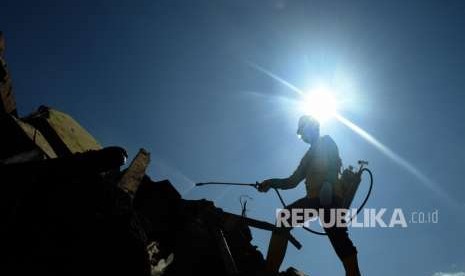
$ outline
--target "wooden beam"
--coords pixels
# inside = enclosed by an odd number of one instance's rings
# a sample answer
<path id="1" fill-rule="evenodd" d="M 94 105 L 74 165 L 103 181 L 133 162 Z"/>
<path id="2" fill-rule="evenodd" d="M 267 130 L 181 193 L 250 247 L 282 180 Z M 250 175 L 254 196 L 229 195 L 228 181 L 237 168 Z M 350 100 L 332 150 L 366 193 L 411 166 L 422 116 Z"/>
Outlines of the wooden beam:
<path id="1" fill-rule="evenodd" d="M 131 163 L 131 164 L 125 172 L 118 184 L 118 186 L 129 194 L 133 197 L 137 191 L 140 184 L 142 180 L 145 175 L 146 170 L 150 162 L 150 153 L 144 149 L 140 149 L 138 153 Z"/>
<path id="2" fill-rule="evenodd" d="M 241 216 L 227 212 L 223 212 L 223 214 L 226 218 L 238 220 L 252 227 L 270 231 L 277 231 L 281 234 L 287 237 L 290 243 L 294 245 L 299 251 L 302 247 L 302 246 L 299 241 L 287 231 L 285 231 L 268 222 L 261 221 Z"/>

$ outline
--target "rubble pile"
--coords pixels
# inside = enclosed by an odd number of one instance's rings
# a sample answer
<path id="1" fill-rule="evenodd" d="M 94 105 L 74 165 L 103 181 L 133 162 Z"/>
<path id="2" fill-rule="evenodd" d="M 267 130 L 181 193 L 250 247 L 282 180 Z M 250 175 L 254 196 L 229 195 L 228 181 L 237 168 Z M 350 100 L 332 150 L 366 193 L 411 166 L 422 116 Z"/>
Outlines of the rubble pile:
<path id="1" fill-rule="evenodd" d="M 0 237 L 3 251 L 2 266 L 3 275 L 217 275 L 262 275 L 265 260 L 257 247 L 252 245 L 252 236 L 249 225 L 273 231 L 273 225 L 222 211 L 208 200 L 184 200 L 168 180 L 156 182 L 145 174 L 150 161 L 150 154 L 142 148 L 129 165 L 125 166 L 127 155 L 124 149 L 117 147 L 103 147 L 81 126 L 71 117 L 65 113 L 43 106 L 31 115 L 20 118 L 17 112 L 10 77 L 2 54 L 4 42 L 0 37 L 0 100 L 0 124 L 2 141 L 0 145 L 1 213 L 3 220 Z M 296 270 L 291 269 L 283 275 L 298 275 Z"/>

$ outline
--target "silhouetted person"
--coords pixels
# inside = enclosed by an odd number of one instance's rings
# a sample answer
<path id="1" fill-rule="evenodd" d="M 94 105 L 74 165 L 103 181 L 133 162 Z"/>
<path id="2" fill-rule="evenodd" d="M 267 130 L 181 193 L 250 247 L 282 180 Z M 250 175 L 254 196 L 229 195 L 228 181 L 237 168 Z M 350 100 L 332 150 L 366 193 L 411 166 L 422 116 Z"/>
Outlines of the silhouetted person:
<path id="1" fill-rule="evenodd" d="M 266 192 L 271 188 L 286 189 L 290 189 L 296 187 L 301 181 L 305 179 L 307 195 L 284 208 L 290 211 L 293 209 L 324 209 L 324 221 L 329 223 L 329 217 L 330 209 L 337 208 L 337 204 L 338 200 L 332 191 L 334 183 L 336 183 L 341 166 L 341 162 L 337 146 L 330 136 L 320 136 L 319 122 L 310 116 L 302 116 L 299 121 L 297 133 L 304 142 L 310 144 L 311 146 L 304 156 L 295 172 L 287 178 L 279 179 L 269 179 L 262 182 L 259 187 L 259 191 Z M 347 276 L 355 276 L 360 275 L 357 258 L 357 251 L 349 237 L 346 227 L 339 227 L 335 226 L 327 227 L 323 225 L 325 230 L 336 253 L 343 263 Z M 272 274 L 278 272 L 284 258 L 288 242 L 287 238 L 278 231 L 274 231 L 271 237 L 266 262 L 266 268 L 268 273 Z M 290 231 L 293 227 L 282 227 L 280 231 Z M 291 226 L 292 216 L 287 220 Z"/>

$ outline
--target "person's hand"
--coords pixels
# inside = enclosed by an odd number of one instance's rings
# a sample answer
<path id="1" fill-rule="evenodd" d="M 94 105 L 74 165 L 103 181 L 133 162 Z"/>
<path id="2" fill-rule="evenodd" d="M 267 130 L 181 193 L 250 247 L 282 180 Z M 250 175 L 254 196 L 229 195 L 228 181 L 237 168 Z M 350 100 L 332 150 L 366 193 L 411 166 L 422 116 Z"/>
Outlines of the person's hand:
<path id="1" fill-rule="evenodd" d="M 267 192 L 272 186 L 273 180 L 271 179 L 267 179 L 269 180 L 266 180 L 260 183 L 259 184 L 258 188 L 257 188 L 259 192 Z"/>

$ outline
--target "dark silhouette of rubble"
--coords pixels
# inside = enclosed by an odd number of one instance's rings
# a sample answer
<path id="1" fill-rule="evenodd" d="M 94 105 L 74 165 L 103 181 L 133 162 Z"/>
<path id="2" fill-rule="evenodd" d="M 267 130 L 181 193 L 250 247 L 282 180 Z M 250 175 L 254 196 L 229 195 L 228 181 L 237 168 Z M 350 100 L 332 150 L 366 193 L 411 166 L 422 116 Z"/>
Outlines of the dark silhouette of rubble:
<path id="1" fill-rule="evenodd" d="M 150 160 L 149 153 L 142 149 L 128 167 L 123 169 L 127 156 L 124 149 L 117 147 L 102 148 L 94 138 L 72 118 L 65 113 L 43 106 L 32 114 L 23 118 L 18 118 L 12 90 L 2 90 L 1 95 L 0 124 L 2 140 L 0 144 L 0 169 L 1 191 L 0 208 L 3 221 L 0 234 L 2 255 L 1 275 L 228 275 L 263 275 L 264 259 L 257 247 L 252 245 L 252 236 L 249 225 L 272 230 L 272 225 L 225 212 L 214 206 L 213 202 L 205 200 L 185 200 L 168 180 L 154 182 L 145 173 Z M 291 269 L 282 275 L 300 275 Z M 2 58 L 1 71 L 7 72 L 5 63 Z M 2 84 L 4 88 L 6 72 Z M 11 78 L 7 80 L 11 88 Z"/>
<path id="2" fill-rule="evenodd" d="M 12 82 L 11 77 L 8 70 L 7 65 L 4 59 L 5 44 L 5 40 L 2 32 L 0 30 L 0 113 L 7 113 L 17 117 L 16 104 L 15 99 L 13 93 Z"/>

